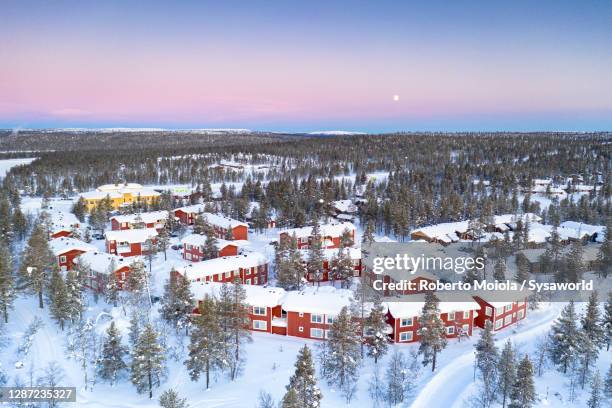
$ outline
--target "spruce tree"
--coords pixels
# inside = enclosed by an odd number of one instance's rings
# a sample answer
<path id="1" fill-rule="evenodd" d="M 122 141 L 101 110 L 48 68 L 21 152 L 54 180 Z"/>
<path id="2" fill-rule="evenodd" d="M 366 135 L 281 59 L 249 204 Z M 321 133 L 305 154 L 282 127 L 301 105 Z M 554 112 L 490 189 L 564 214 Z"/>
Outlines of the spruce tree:
<path id="1" fill-rule="evenodd" d="M 52 317 L 59 325 L 62 331 L 64 330 L 65 322 L 71 318 L 70 308 L 67 289 L 63 278 L 58 268 L 53 268 L 51 279 L 49 286 L 48 296 L 50 304 L 50 313 Z"/>
<path id="2" fill-rule="evenodd" d="M 312 239 L 308 253 L 307 272 L 310 278 L 319 284 L 323 277 L 324 268 L 323 267 L 324 262 L 323 241 L 324 237 L 322 237 L 318 220 L 318 218 L 314 218 L 314 224 L 311 235 Z"/>
<path id="3" fill-rule="evenodd" d="M 495 400 L 495 390 L 497 383 L 498 365 L 499 353 L 495 343 L 493 332 L 493 326 L 491 322 L 487 321 L 479 339 L 475 346 L 476 359 L 474 367 L 478 370 L 478 374 L 483 384 L 482 400 L 484 406 L 488 406 Z"/>
<path id="4" fill-rule="evenodd" d="M 579 344 L 581 336 L 577 326 L 577 318 L 575 310 L 574 302 L 570 301 L 568 305 L 563 309 L 558 319 L 551 325 L 550 340 L 550 356 L 554 364 L 560 367 L 563 373 L 567 373 L 567 370 L 571 362 L 579 355 L 580 349 Z"/>
<path id="5" fill-rule="evenodd" d="M 138 393 L 143 393 L 148 392 L 150 400 L 153 395 L 153 389 L 159 386 L 165 370 L 165 356 L 163 347 L 159 343 L 158 334 L 150 324 L 147 324 L 141 333 L 135 346 L 132 351 L 131 374 L 131 381 L 136 387 Z"/>
<path id="6" fill-rule="evenodd" d="M 169 245 L 170 237 L 169 233 L 166 227 L 163 227 L 158 234 L 157 238 L 157 242 L 156 244 L 158 249 L 163 252 L 164 256 L 164 261 L 167 261 L 167 250 Z"/>
<path id="7" fill-rule="evenodd" d="M 379 297 L 375 297 L 374 303 L 368 316 L 365 321 L 365 331 L 367 350 L 367 355 L 374 359 L 374 363 L 377 364 L 379 359 L 383 357 L 387 353 L 389 345 L 389 340 L 386 332 L 387 326 L 385 309 L 381 302 Z"/>
<path id="8" fill-rule="evenodd" d="M 193 330 L 190 337 L 189 352 L 189 357 L 184 363 L 188 371 L 192 381 L 197 381 L 203 372 L 205 375 L 205 386 L 208 390 L 210 383 L 210 375 L 218 368 L 222 368 L 224 359 L 224 350 L 223 343 L 225 339 L 219 323 L 219 318 L 217 306 L 214 299 L 208 296 L 200 302 L 199 309 L 200 315 L 193 318 Z"/>
<path id="9" fill-rule="evenodd" d="M 595 371 L 595 372 L 591 380 L 591 391 L 589 400 L 587 402 L 587 408 L 601 408 L 604 402 L 603 400 L 604 398 L 602 394 L 602 381 L 600 376 L 599 371 Z"/>
<path id="10" fill-rule="evenodd" d="M 506 278 L 506 264 L 504 259 L 500 257 L 496 262 L 494 266 L 494 271 L 493 278 L 498 281 L 504 281 Z"/>
<path id="11" fill-rule="evenodd" d="M 516 357 L 514 349 L 510 340 L 508 340 L 505 344 L 500 356 L 497 369 L 499 379 L 498 383 L 502 401 L 502 407 L 505 408 L 507 400 L 516 381 Z"/>
<path id="12" fill-rule="evenodd" d="M 600 247 L 598 254 L 598 270 L 600 277 L 607 278 L 609 274 L 612 274 L 612 217 L 608 217 L 606 221 L 606 229 L 603 241 Z"/>
<path id="13" fill-rule="evenodd" d="M 322 397 L 321 393 L 316 384 L 315 369 L 310 349 L 305 345 L 299 352 L 295 366 L 295 371 L 291 378 L 287 386 L 287 390 L 295 389 L 300 406 L 316 408 L 320 407 L 320 401 Z"/>
<path id="14" fill-rule="evenodd" d="M 113 305 L 113 307 L 117 307 L 117 305 L 122 284 L 126 284 L 121 282 L 120 282 L 118 274 L 116 272 L 117 267 L 114 257 L 110 263 L 106 271 L 106 286 L 104 291 L 105 297 L 106 302 Z"/>
<path id="15" fill-rule="evenodd" d="M 580 345 L 581 353 L 580 357 L 581 361 L 581 384 L 583 389 L 591 368 L 591 365 L 598 359 L 599 349 L 603 344 L 604 340 L 604 332 L 601 326 L 601 322 L 598 297 L 596 291 L 593 291 L 589 298 L 585 313 L 581 318 L 582 341 Z"/>
<path id="16" fill-rule="evenodd" d="M 16 296 L 15 289 L 15 284 L 13 274 L 13 269 L 11 255 L 4 241 L 0 240 L 0 313 L 2 314 L 4 322 L 8 324 L 8 313 L 12 308 L 13 303 Z"/>
<path id="17" fill-rule="evenodd" d="M 234 380 L 241 374 L 245 361 L 245 356 L 243 352 L 243 347 L 245 343 L 251 341 L 249 312 L 249 307 L 246 303 L 246 293 L 238 278 L 231 284 L 223 284 L 221 288 L 218 305 L 217 309 L 220 317 L 220 322 L 225 338 L 224 344 L 226 348 L 226 362 L 229 369 L 230 379 Z"/>
<path id="18" fill-rule="evenodd" d="M 39 308 L 44 308 L 43 295 L 46 283 L 51 274 L 53 268 L 56 264 L 56 260 L 48 245 L 47 234 L 46 230 L 43 226 L 42 222 L 40 218 L 34 227 L 22 256 L 19 270 L 21 283 L 20 286 L 24 286 L 38 295 L 39 303 Z"/>
<path id="19" fill-rule="evenodd" d="M 184 328 L 187 336 L 189 327 L 189 318 L 193 310 L 195 303 L 192 293 L 189 280 L 183 275 L 176 273 L 171 273 L 171 277 L 167 281 L 164 287 L 164 293 L 162 299 L 161 315 L 163 319 L 172 324 L 177 331 Z"/>
<path id="20" fill-rule="evenodd" d="M 517 378 L 511 393 L 511 402 L 509 406 L 511 408 L 528 408 L 532 407 L 536 400 L 537 396 L 535 390 L 533 375 L 533 366 L 527 355 L 520 361 L 517 370 Z"/>
<path id="21" fill-rule="evenodd" d="M 603 390 L 606 397 L 612 399 L 612 364 L 611 364 L 607 372 Z"/>
<path id="22" fill-rule="evenodd" d="M 73 323 L 81 318 L 84 308 L 83 291 L 83 287 L 75 270 L 71 270 L 66 273 L 65 283 L 67 299 L 66 300 L 66 305 L 68 309 L 69 317 L 70 321 Z"/>
<path id="23" fill-rule="evenodd" d="M 127 365 L 124 360 L 124 357 L 129 353 L 126 347 L 122 345 L 121 335 L 113 320 L 106 331 L 106 335 L 103 341 L 99 366 L 99 376 L 103 379 L 109 381 L 111 385 L 115 384 L 121 373 L 125 370 L 127 370 Z"/>
<path id="24" fill-rule="evenodd" d="M 338 251 L 337 255 L 333 261 L 333 267 L 332 269 L 333 279 L 341 281 L 341 287 L 349 287 L 349 280 L 353 277 L 354 271 L 353 261 L 350 257 L 350 251 L 345 247 L 340 247 Z"/>
<path id="25" fill-rule="evenodd" d="M 296 391 L 293 389 L 289 389 L 282 399 L 280 406 L 280 408 L 303 408 L 298 399 Z"/>
<path id="26" fill-rule="evenodd" d="M 161 408 L 189 408 L 189 406 L 186 399 L 180 398 L 177 392 L 173 390 L 165 390 L 161 395 L 159 399 L 159 403 Z"/>
<path id="27" fill-rule="evenodd" d="M 606 302 L 604 306 L 604 314 L 602 318 L 602 324 L 604 332 L 604 342 L 606 346 L 606 351 L 610 351 L 610 346 L 612 342 L 612 291 L 608 293 L 608 297 Z"/>
<path id="28" fill-rule="evenodd" d="M 425 303 L 418 320 L 419 324 L 419 329 L 418 333 L 420 337 L 419 354 L 423 355 L 423 365 L 426 366 L 432 363 L 432 373 L 436 369 L 437 355 L 447 346 L 446 331 L 444 323 L 440 318 L 439 301 L 433 292 L 427 292 L 425 295 Z"/>

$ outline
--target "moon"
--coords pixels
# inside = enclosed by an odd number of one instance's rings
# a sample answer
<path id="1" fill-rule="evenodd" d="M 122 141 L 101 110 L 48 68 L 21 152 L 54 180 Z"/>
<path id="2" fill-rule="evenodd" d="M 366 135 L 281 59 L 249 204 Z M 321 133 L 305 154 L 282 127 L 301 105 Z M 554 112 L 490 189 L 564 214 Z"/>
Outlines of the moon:
<path id="1" fill-rule="evenodd" d="M 397 95 L 393 95 L 393 101 L 397 102 L 397 100 L 398 102 L 400 98 L 399 95 L 395 94 Z"/>

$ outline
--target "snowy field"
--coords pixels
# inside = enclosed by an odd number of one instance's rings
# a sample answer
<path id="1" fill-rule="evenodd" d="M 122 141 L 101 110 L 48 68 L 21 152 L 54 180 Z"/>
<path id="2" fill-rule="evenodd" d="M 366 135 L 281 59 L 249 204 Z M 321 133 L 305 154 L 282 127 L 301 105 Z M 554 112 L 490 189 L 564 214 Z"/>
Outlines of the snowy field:
<path id="1" fill-rule="evenodd" d="M 8 172 L 11 168 L 20 165 L 25 165 L 33 162 L 37 158 L 16 158 L 14 159 L 4 159 L 0 160 L 0 179 L 4 177 Z"/>

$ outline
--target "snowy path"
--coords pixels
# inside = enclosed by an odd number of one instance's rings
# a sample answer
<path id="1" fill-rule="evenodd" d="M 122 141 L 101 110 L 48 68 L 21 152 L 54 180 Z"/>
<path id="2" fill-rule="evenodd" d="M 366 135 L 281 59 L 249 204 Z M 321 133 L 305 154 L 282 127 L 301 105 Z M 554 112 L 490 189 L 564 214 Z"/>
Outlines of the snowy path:
<path id="1" fill-rule="evenodd" d="M 439 371 L 432 378 L 424 387 L 420 389 L 418 395 L 411 405 L 412 408 L 448 407 L 459 408 L 465 404 L 461 396 L 473 380 L 473 373 L 474 355 L 471 348 L 467 353 L 461 355 L 448 363 Z M 496 335 L 498 348 L 510 336 L 515 343 L 520 343 L 528 339 L 532 339 L 547 331 L 551 323 L 557 316 L 563 304 L 552 304 L 548 308 L 529 318 L 521 326 L 520 333 L 503 332 Z M 473 337 L 474 341 L 478 338 L 478 334 Z"/>

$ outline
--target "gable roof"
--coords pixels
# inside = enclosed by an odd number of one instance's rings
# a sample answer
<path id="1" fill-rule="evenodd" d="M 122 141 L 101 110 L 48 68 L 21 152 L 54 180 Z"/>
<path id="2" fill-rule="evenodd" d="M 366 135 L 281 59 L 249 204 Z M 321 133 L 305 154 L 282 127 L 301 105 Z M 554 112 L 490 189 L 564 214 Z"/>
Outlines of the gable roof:
<path id="1" fill-rule="evenodd" d="M 158 234 L 156 228 L 146 228 L 144 229 L 130 229 L 124 230 L 106 231 L 105 236 L 108 241 L 112 241 L 134 243 L 141 243 L 153 238 L 157 237 Z"/>
<path id="2" fill-rule="evenodd" d="M 94 251 L 97 249 L 93 246 L 85 242 L 74 238 L 68 237 L 59 237 L 61 238 L 56 238 L 49 241 L 49 246 L 54 255 L 58 256 L 73 250 L 77 250 L 85 252 L 88 251 Z"/>

